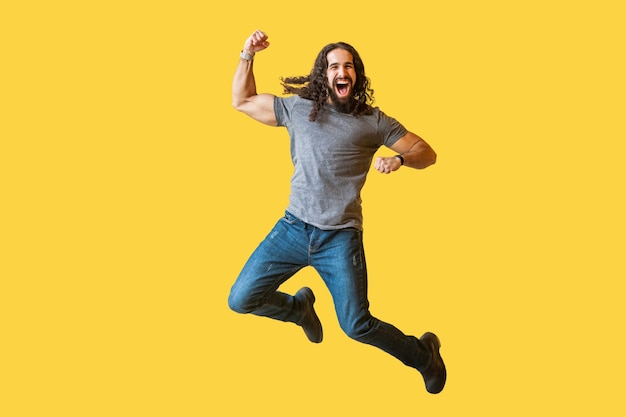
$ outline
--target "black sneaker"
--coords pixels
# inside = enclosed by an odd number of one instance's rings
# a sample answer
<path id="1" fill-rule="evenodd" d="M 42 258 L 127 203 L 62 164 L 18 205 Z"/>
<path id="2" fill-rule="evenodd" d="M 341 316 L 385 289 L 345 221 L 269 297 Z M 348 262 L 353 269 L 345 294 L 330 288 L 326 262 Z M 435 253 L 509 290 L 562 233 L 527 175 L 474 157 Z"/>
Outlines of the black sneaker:
<path id="1" fill-rule="evenodd" d="M 309 340 L 314 343 L 319 343 L 322 341 L 323 337 L 322 325 L 314 309 L 313 305 L 315 301 L 315 297 L 311 289 L 307 287 L 303 287 L 295 294 L 295 298 L 300 301 L 303 306 L 305 306 L 305 311 L 304 315 L 297 324 L 301 326 Z"/>
<path id="2" fill-rule="evenodd" d="M 446 382 L 447 374 L 444 363 L 439 351 L 441 345 L 437 336 L 433 333 L 427 332 L 419 340 L 431 351 L 432 355 L 431 361 L 425 369 L 421 373 L 424 379 L 427 391 L 432 394 L 440 393 L 443 389 Z"/>

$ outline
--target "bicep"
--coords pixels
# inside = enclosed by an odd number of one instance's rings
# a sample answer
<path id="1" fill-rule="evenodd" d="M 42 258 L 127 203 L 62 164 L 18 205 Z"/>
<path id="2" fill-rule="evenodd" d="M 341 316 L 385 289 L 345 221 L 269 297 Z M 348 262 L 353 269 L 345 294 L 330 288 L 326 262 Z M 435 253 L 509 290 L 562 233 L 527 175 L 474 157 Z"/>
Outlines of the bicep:
<path id="1" fill-rule="evenodd" d="M 275 96 L 271 94 L 258 94 L 246 99 L 243 103 L 239 105 L 237 109 L 245 114 L 258 121 L 271 126 L 276 126 L 277 122 L 274 110 L 274 102 Z"/>
<path id="2" fill-rule="evenodd" d="M 412 149 L 417 146 L 419 147 L 424 146 L 428 147 L 429 146 L 422 138 L 412 132 L 408 132 L 398 140 L 392 145 L 390 147 L 391 149 L 400 154 L 403 154 L 410 151 Z"/>

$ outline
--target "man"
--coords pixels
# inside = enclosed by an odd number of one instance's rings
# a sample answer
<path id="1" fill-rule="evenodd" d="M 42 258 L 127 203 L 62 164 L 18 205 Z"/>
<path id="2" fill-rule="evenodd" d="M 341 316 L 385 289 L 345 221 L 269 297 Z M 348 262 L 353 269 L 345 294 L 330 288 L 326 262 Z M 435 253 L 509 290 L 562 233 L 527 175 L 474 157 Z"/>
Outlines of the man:
<path id="1" fill-rule="evenodd" d="M 392 325 L 379 320 L 370 314 L 367 296 L 367 275 L 362 240 L 362 214 L 360 193 L 375 152 L 382 144 L 396 152 L 395 156 L 377 158 L 373 167 L 380 172 L 388 174 L 405 166 L 422 170 L 435 162 L 436 154 L 424 140 L 407 130 L 398 122 L 371 105 L 373 92 L 358 53 L 352 46 L 344 43 L 330 44 L 321 51 L 309 76 L 283 79 L 284 92 L 295 94 L 287 98 L 257 93 L 253 71 L 254 55 L 269 46 L 268 37 L 263 31 L 256 31 L 245 41 L 233 82 L 233 107 L 266 125 L 286 127 L 290 136 L 291 154 L 294 167 L 289 204 L 285 214 L 251 256 L 233 286 L 229 298 L 229 307 L 238 313 L 250 313 L 300 325 L 311 342 L 320 343 L 323 337 L 322 327 L 313 307 L 315 299 L 313 292 L 307 287 L 301 289 L 293 296 L 278 291 L 279 286 L 305 266 L 313 266 L 329 288 L 341 328 L 352 339 L 378 347 L 421 372 L 428 392 L 439 393 L 445 385 L 446 370 L 439 352 L 440 341 L 433 333 L 427 332 L 420 339 L 406 335 Z"/>

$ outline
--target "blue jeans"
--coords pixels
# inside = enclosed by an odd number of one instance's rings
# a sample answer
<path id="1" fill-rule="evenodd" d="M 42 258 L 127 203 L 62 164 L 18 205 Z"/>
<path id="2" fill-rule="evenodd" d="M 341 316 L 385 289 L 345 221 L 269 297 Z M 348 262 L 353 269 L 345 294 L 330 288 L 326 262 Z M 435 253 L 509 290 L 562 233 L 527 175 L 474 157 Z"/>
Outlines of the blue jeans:
<path id="1" fill-rule="evenodd" d="M 430 354 L 420 340 L 413 336 L 408 336 L 392 325 L 379 320 L 370 314 L 367 296 L 367 273 L 362 240 L 362 231 L 353 228 L 334 230 L 322 230 L 306 223 L 286 212 L 248 260 L 232 288 L 229 298 L 229 308 L 239 313 L 250 313 L 287 322 L 298 323 L 306 312 L 295 297 L 278 291 L 279 286 L 305 266 L 311 266 L 320 274 L 332 296 L 340 326 L 348 336 L 360 342 L 375 346 L 397 358 L 406 365 L 421 370 L 430 359 Z"/>

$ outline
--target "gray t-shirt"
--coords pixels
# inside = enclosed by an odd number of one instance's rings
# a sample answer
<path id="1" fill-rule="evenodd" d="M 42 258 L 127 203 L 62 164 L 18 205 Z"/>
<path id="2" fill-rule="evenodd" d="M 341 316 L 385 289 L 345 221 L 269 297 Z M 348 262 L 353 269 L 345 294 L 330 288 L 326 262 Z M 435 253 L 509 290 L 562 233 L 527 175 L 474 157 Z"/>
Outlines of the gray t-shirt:
<path id="1" fill-rule="evenodd" d="M 324 230 L 338 229 L 351 227 L 362 229 L 363 220 L 360 193 L 371 165 L 373 156 L 379 147 L 383 145 L 389 147 L 407 133 L 406 129 L 397 121 L 375 107 L 371 115 L 355 116 L 339 112 L 331 106 L 324 105 L 315 122 L 309 121 L 309 115 L 312 108 L 312 101 L 295 96 L 275 98 L 274 107 L 278 126 L 285 126 L 289 132 L 294 173 L 291 182 L 291 193 L 287 210 L 305 222 Z"/>

